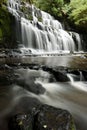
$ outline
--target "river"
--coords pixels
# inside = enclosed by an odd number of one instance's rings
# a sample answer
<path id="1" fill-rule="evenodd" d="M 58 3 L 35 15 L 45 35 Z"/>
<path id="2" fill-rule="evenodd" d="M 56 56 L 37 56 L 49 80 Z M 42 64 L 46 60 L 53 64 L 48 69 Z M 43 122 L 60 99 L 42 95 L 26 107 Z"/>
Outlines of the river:
<path id="1" fill-rule="evenodd" d="M 87 97 L 87 82 L 81 74 L 80 73 L 79 79 L 77 75 L 78 80 L 74 81 L 74 79 L 71 73 L 68 73 L 67 76 L 69 77 L 70 81 L 66 82 L 59 82 L 55 80 L 55 79 L 50 82 L 50 80 L 51 74 L 47 71 L 42 70 L 41 68 L 37 69 L 30 69 L 29 66 L 34 64 L 34 68 L 38 66 L 35 65 L 44 66 L 48 66 L 53 68 L 57 67 L 63 69 L 65 68 L 70 69 L 81 70 L 85 70 L 86 72 L 87 66 L 87 59 L 82 55 L 78 55 L 80 56 L 60 56 L 52 57 L 54 56 L 44 57 L 46 56 L 40 57 L 34 57 L 14 58 L 0 58 L 1 67 L 0 72 L 2 78 L 4 74 L 4 79 L 0 84 L 0 129 L 3 130 L 8 130 L 8 120 L 10 116 L 20 113 L 25 113 L 29 111 L 30 111 L 31 107 L 33 107 L 41 102 L 42 103 L 51 105 L 55 107 L 66 109 L 70 111 L 74 118 L 76 126 L 78 130 L 86 130 L 87 126 L 87 101 L 86 103 Z M 8 83 L 11 82 L 11 77 L 12 75 L 14 79 L 12 83 Z M 8 81 L 7 78 L 5 81 L 5 77 L 8 77 Z M 18 82 L 15 81 L 18 80 Z"/>

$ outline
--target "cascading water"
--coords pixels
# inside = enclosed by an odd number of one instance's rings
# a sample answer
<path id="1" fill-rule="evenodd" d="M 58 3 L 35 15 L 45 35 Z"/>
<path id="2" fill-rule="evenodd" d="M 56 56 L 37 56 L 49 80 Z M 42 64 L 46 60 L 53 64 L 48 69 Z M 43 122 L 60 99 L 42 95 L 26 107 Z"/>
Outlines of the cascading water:
<path id="1" fill-rule="evenodd" d="M 18 39 L 20 44 L 21 43 L 22 43 L 26 49 L 35 49 L 36 51 L 45 52 L 55 52 L 66 51 L 68 52 L 81 51 L 81 42 L 79 34 L 72 32 L 68 32 L 64 30 L 60 22 L 56 20 L 49 14 L 36 8 L 32 5 L 30 7 L 30 5 L 25 3 L 25 8 L 31 9 L 32 13 L 32 20 L 26 19 L 23 13 L 20 9 L 22 5 L 21 6 L 20 1 L 14 0 L 8 0 L 8 7 L 10 12 L 16 17 L 17 21 L 20 19 L 20 23 L 21 29 L 20 33 L 21 35 L 21 39 L 22 40 Z"/>
<path id="2" fill-rule="evenodd" d="M 72 86 L 75 87 L 76 89 L 81 90 L 87 92 L 87 84 L 85 83 L 85 80 L 84 77 L 81 71 L 79 71 L 79 76 L 73 75 L 73 74 L 67 74 L 68 78 L 70 79 L 70 82 Z M 76 79 L 78 79 L 77 81 Z M 77 78 L 77 77 L 79 77 Z M 75 80 L 76 80 L 76 81 Z M 82 82 L 83 81 L 83 82 Z"/>

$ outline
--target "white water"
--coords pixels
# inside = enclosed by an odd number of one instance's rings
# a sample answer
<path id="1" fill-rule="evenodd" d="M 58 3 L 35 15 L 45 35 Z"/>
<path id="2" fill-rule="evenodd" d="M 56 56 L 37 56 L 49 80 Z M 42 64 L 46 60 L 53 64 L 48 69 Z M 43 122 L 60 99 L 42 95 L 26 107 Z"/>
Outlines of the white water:
<path id="1" fill-rule="evenodd" d="M 53 18 L 51 15 L 43 11 L 41 11 L 33 6 L 32 4 L 31 8 L 32 10 L 32 14 L 31 14 L 33 19 L 32 21 L 25 18 L 21 16 L 20 16 L 19 11 L 20 13 L 20 2 L 19 2 L 16 0 L 9 0 L 8 5 L 9 10 L 16 18 L 17 20 L 20 17 L 21 30 L 22 44 L 23 44 L 25 48 L 30 49 L 34 49 L 38 52 L 39 49 L 39 52 L 53 52 L 68 51 L 72 52 L 76 51 L 80 51 L 82 50 L 80 37 L 79 34 L 72 32 L 68 32 L 64 30 L 61 23 Z M 41 23 L 38 19 L 38 13 L 39 13 L 42 20 L 42 22 Z M 26 7 L 30 7 L 30 5 L 26 4 Z M 21 43 L 21 41 L 18 42 Z"/>
<path id="2" fill-rule="evenodd" d="M 84 78 L 81 71 L 79 72 L 80 74 L 79 80 L 81 81 L 74 81 L 74 78 L 72 74 L 67 74 L 67 76 L 68 76 L 70 80 L 70 84 L 77 89 L 82 91 L 87 92 L 87 82 L 84 81 Z M 83 82 L 82 83 L 82 81 L 83 81 Z"/>
<path id="3" fill-rule="evenodd" d="M 8 115 L 12 112 L 13 113 L 21 112 L 25 111 L 29 111 L 30 103 L 32 102 L 33 104 L 33 100 L 31 98 L 37 99 L 41 102 L 55 107 L 69 110 L 73 116 L 77 127 L 80 130 L 84 129 L 85 130 L 87 129 L 87 90 L 87 83 L 86 81 L 82 82 L 83 81 L 77 81 L 75 82 L 71 75 L 68 74 L 68 78 L 69 77 L 71 81 L 62 83 L 60 82 L 49 82 L 49 80 L 51 76 L 48 72 L 44 72 L 43 70 L 34 70 L 26 69 L 20 68 L 22 69 L 15 70 L 15 74 L 20 76 L 19 77 L 20 82 L 23 81 L 24 81 L 25 85 L 25 87 L 21 88 L 23 87 L 18 85 L 12 84 L 14 85 L 4 87 L 0 87 L 0 109 L 0 118 L 2 119 L 1 117 Z M 41 94 L 38 95 L 34 93 L 27 90 L 26 88 L 26 84 L 29 85 L 28 87 L 30 87 L 30 83 L 31 81 L 31 86 L 32 86 L 34 90 L 36 86 L 32 85 L 33 81 L 37 84 L 39 83 L 41 86 L 41 87 L 45 88 L 45 93 Z M 38 101 L 36 100 L 35 100 L 34 104 Z M 29 107 L 28 105 L 29 103 Z"/>

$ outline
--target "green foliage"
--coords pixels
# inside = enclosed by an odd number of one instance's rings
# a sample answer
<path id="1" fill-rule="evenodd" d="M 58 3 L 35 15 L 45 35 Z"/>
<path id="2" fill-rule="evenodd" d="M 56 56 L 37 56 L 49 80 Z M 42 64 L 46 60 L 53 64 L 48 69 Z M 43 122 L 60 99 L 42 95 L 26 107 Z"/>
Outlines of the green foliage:
<path id="1" fill-rule="evenodd" d="M 2 7 L 2 5 L 7 3 L 7 0 L 0 0 L 0 4 Z"/>
<path id="2" fill-rule="evenodd" d="M 5 17 L 9 15 L 8 14 L 4 8 L 2 9 L 1 7 L 0 12 L 0 28 L 2 31 L 3 36 L 5 31 L 6 34 L 6 32 L 9 33 L 9 26 L 8 25 L 9 21 L 9 17 Z"/>
<path id="3" fill-rule="evenodd" d="M 26 18 L 30 20 L 33 20 L 32 12 L 31 8 L 27 8 L 26 6 L 22 5 L 20 8 L 20 10 L 24 13 Z"/>
<path id="4" fill-rule="evenodd" d="M 27 2 L 31 4 L 33 3 L 33 0 L 19 0 L 22 2 Z"/>
<path id="5" fill-rule="evenodd" d="M 33 0 L 34 4 L 41 9 L 49 13 L 55 17 L 58 18 L 58 17 L 67 19 L 73 23 L 75 25 L 79 27 L 81 27 L 87 29 L 87 0 Z"/>
<path id="6" fill-rule="evenodd" d="M 86 27 L 87 25 L 87 0 L 72 0 L 70 3 L 69 8 L 70 6 L 70 11 L 69 18 L 72 19 L 72 22 L 73 20 L 76 25 Z"/>
<path id="7" fill-rule="evenodd" d="M 2 31 L 0 27 L 0 41 L 2 37 Z"/>
<path id="8" fill-rule="evenodd" d="M 75 124 L 73 119 L 72 116 L 70 122 L 70 126 L 69 130 L 76 130 Z"/>
<path id="9" fill-rule="evenodd" d="M 34 3 L 36 6 L 44 11 L 45 11 L 56 17 L 57 16 L 61 16 L 61 9 L 64 3 L 64 1 L 62 0 L 37 0 L 39 1 L 34 0 Z"/>

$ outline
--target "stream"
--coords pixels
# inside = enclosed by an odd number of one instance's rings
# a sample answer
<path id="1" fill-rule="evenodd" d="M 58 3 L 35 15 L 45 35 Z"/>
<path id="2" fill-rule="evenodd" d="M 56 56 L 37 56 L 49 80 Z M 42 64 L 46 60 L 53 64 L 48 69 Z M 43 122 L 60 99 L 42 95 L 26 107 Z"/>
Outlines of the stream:
<path id="1" fill-rule="evenodd" d="M 2 58 L 0 59 L 1 65 L 0 74 L 3 80 L 0 84 L 0 129 L 3 130 L 8 130 L 8 118 L 12 116 L 19 113 L 26 113 L 30 111 L 32 107 L 34 107 L 39 104 L 42 103 L 50 105 L 59 108 L 65 109 L 67 110 L 73 115 L 77 129 L 78 130 L 82 130 L 82 129 L 86 130 L 87 126 L 87 101 L 86 103 L 87 97 L 87 79 L 83 72 L 84 71 L 86 72 L 87 67 L 86 62 L 87 64 L 87 59 L 81 55 L 79 56 L 72 56 L 72 58 L 69 56 L 63 56 L 55 57 L 51 56 L 47 57 L 34 57 L 14 58 Z M 58 69 L 62 70 L 67 69 L 69 72 L 69 69 L 72 70 L 77 70 L 76 74 L 70 72 L 65 73 L 69 79 L 69 81 L 65 82 L 61 82 L 55 79 L 55 76 L 47 70 L 45 70 L 40 66 L 46 66 Z M 84 65 L 83 63 L 85 63 L 85 67 Z M 77 63 L 76 61 L 77 58 Z"/>

